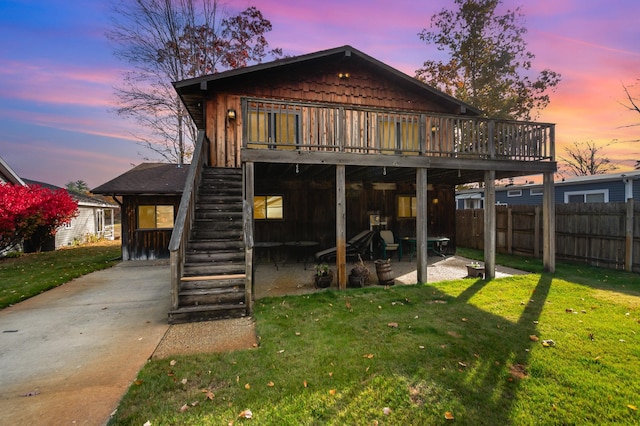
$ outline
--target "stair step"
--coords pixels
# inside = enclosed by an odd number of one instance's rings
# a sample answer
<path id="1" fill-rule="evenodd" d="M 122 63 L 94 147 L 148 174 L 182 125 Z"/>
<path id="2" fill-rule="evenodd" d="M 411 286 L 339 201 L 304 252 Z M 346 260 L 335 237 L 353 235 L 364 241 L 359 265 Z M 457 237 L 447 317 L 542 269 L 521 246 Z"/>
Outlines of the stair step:
<path id="1" fill-rule="evenodd" d="M 180 284 L 180 290 L 192 290 L 203 289 L 222 288 L 240 286 L 245 286 L 245 274 L 235 274 L 233 275 L 203 276 L 183 277 Z"/>
<path id="2" fill-rule="evenodd" d="M 168 319 L 169 324 L 177 324 L 189 322 L 207 321 L 211 320 L 231 318 L 238 318 L 246 316 L 248 314 L 246 305 L 242 304 L 227 304 L 225 305 L 217 305 L 181 307 L 177 309 L 173 310 L 168 313 L 169 321 Z"/>
<path id="3" fill-rule="evenodd" d="M 245 273 L 246 268 L 244 263 L 209 264 L 205 263 L 201 264 L 195 264 L 185 263 L 184 268 L 184 276 L 187 277 L 209 275 L 221 275 L 240 274 Z"/>
<path id="4" fill-rule="evenodd" d="M 239 304 L 244 304 L 245 292 L 244 285 L 240 286 L 220 288 L 216 289 L 205 289 L 185 290 L 179 291 L 179 303 L 180 307 L 197 306 L 201 306 Z"/>
<path id="5" fill-rule="evenodd" d="M 223 264 L 232 262 L 243 263 L 244 265 L 245 255 L 244 251 L 230 251 L 211 250 L 207 251 L 190 251 L 186 253 L 185 260 L 186 264 L 208 263 L 215 264 Z"/>

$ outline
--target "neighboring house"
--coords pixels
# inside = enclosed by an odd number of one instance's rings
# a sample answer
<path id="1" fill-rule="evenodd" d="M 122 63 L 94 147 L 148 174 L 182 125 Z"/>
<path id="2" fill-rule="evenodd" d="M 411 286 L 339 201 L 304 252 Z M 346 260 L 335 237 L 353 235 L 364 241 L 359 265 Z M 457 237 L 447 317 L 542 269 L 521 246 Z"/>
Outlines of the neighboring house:
<path id="1" fill-rule="evenodd" d="M 24 182 L 0 156 L 0 184 L 8 183 L 25 186 Z"/>
<path id="2" fill-rule="evenodd" d="M 555 182 L 555 204 L 574 203 L 593 203 L 625 202 L 629 199 L 640 200 L 640 170 L 628 172 L 575 177 Z M 527 184 L 525 185 L 512 185 L 495 188 L 495 198 L 497 204 L 506 205 L 542 205 L 543 195 L 543 184 Z M 456 194 L 456 208 L 463 209 L 484 208 L 484 189 L 479 189 L 460 190 Z"/>
<path id="3" fill-rule="evenodd" d="M 417 281 L 426 283 L 428 235 L 448 236 L 455 248 L 455 186 L 484 180 L 489 200 L 494 197 L 494 180 L 543 173 L 546 188 L 553 193 L 553 175 L 557 168 L 554 156 L 554 124 L 508 121 L 480 117 L 482 112 L 349 46 L 341 47 L 178 82 L 173 85 L 200 132 L 170 241 L 172 309 L 169 313 L 170 322 L 248 315 L 252 309 L 254 277 L 254 247 L 260 244 L 282 244 L 299 254 L 308 247 L 327 248 L 336 246 L 336 278 L 339 288 L 347 288 L 347 240 L 370 227 L 372 217 L 379 217 L 397 237 L 415 237 Z M 553 195 L 544 197 L 544 268 L 554 271 Z M 485 266 L 487 277 L 495 277 L 495 232 L 486 232 L 485 237 Z M 486 229 L 495 229 L 495 215 L 486 214 Z"/>
<path id="4" fill-rule="evenodd" d="M 73 218 L 69 224 L 61 227 L 57 231 L 54 238 L 47 244 L 43 248 L 43 250 L 51 250 L 76 244 L 84 243 L 96 239 L 114 239 L 114 225 L 116 210 L 118 210 L 118 205 L 114 203 L 110 203 L 98 197 L 73 192 L 69 192 L 69 195 L 78 202 L 78 212 L 77 216 Z M 36 185 L 53 190 L 65 189 L 53 185 L 24 178 L 24 182 L 28 185 Z M 25 240 L 25 251 L 30 251 L 28 242 Z"/>
<path id="5" fill-rule="evenodd" d="M 106 183 L 92 190 L 93 193 L 112 196 L 116 200 L 121 199 L 122 218 L 121 240 L 123 260 L 144 260 L 164 258 L 169 258 L 168 245 L 186 178 L 189 169 L 188 165 L 179 166 L 175 164 L 149 163 L 143 163 Z"/>

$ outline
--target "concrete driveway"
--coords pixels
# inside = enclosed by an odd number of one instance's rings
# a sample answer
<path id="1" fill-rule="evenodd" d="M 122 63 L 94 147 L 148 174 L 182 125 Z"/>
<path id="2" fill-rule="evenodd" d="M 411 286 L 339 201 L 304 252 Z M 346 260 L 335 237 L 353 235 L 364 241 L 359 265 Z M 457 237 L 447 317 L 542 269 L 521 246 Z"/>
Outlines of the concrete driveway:
<path id="1" fill-rule="evenodd" d="M 143 261 L 121 263 L 112 268 L 90 274 L 18 304 L 0 311 L 0 424 L 100 425 L 105 424 L 141 368 L 149 358 L 168 329 L 167 318 L 170 302 L 170 278 L 168 262 Z"/>

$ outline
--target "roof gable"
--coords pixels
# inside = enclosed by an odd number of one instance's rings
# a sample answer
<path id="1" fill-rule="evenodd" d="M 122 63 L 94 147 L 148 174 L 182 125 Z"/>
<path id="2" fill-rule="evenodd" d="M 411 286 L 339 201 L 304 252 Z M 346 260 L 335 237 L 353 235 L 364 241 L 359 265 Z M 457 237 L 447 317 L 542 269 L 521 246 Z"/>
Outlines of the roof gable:
<path id="1" fill-rule="evenodd" d="M 25 186 L 25 183 L 6 162 L 0 156 L 0 183 L 5 182 Z"/>
<path id="2" fill-rule="evenodd" d="M 199 129 L 204 127 L 202 100 L 204 95 L 240 87 L 249 87 L 259 82 L 274 80 L 295 82 L 305 73 L 318 73 L 322 70 L 344 70 L 345 74 L 349 73 L 349 69 L 366 70 L 376 76 L 377 83 L 388 82 L 410 93 L 417 99 L 427 99 L 441 106 L 442 110 L 436 112 L 444 112 L 456 114 L 480 115 L 481 111 L 434 88 L 350 46 L 346 45 L 336 48 L 236 69 L 174 83 L 173 84 Z M 324 79 L 320 73 L 316 78 Z M 407 109 L 411 109 L 411 105 L 407 105 Z"/>

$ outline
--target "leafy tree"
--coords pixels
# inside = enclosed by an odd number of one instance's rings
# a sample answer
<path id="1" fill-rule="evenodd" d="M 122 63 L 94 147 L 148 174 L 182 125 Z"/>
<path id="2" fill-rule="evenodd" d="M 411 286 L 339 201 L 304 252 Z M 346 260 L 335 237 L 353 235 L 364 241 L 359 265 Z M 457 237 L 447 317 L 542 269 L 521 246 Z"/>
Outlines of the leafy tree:
<path id="1" fill-rule="evenodd" d="M 0 251 L 13 247 L 24 239 L 30 239 L 39 250 L 47 237 L 55 234 L 60 226 L 70 223 L 71 219 L 77 215 L 77 203 L 65 189 L 53 190 L 35 185 L 27 186 L 8 184 L 1 184 L 0 189 Z"/>
<path id="2" fill-rule="evenodd" d="M 423 67 L 416 71 L 416 77 L 441 90 L 482 110 L 489 117 L 530 120 L 531 111 L 544 109 L 550 101 L 547 90 L 554 90 L 560 79 L 561 75 L 546 68 L 534 77 L 531 69 L 535 56 L 528 51 L 524 37 L 526 29 L 523 25 L 523 16 L 520 8 L 509 10 L 503 15 L 496 15 L 496 7 L 501 4 L 501 0 L 454 0 L 458 10 L 444 9 L 431 17 L 431 28 L 422 30 L 417 36 L 426 43 L 436 45 L 438 50 L 448 53 L 450 59 L 446 62 L 433 60 L 425 61 Z"/>
<path id="3" fill-rule="evenodd" d="M 77 180 L 77 181 L 68 182 L 65 186 L 67 190 L 67 191 L 82 194 L 87 194 L 91 191 L 88 185 L 85 181 L 81 180 Z"/>
<path id="4" fill-rule="evenodd" d="M 609 158 L 602 156 L 602 151 L 604 147 L 600 146 L 591 141 L 580 143 L 575 141 L 572 146 L 565 147 L 566 157 L 561 157 L 571 172 L 577 176 L 583 176 L 604 174 L 615 170 L 619 168 L 611 162 Z"/>
<path id="5" fill-rule="evenodd" d="M 234 16 L 230 16 L 219 9 L 218 0 L 113 0 L 113 24 L 107 35 L 114 43 L 116 56 L 129 63 L 133 68 L 125 73 L 123 83 L 115 89 L 119 104 L 116 112 L 123 116 L 133 118 L 147 130 L 146 135 L 136 135 L 141 144 L 165 160 L 182 164 L 191 157 L 196 131 L 181 101 L 172 86 L 173 82 L 257 63 L 270 56 L 279 57 L 282 53 L 280 49 L 269 50 L 265 34 L 272 29 L 270 21 L 266 20 L 257 8 L 251 7 Z"/>

